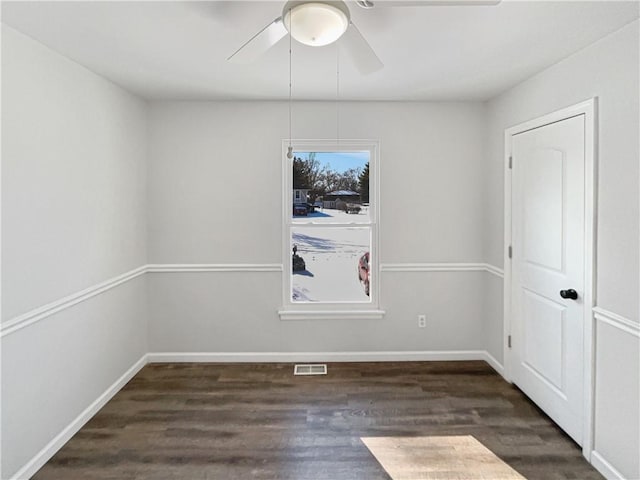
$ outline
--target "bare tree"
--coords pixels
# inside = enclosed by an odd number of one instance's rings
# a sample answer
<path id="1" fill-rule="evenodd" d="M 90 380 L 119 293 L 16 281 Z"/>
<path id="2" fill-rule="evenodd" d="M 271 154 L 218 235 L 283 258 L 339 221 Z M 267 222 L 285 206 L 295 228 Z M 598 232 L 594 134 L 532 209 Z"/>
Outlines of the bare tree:
<path id="1" fill-rule="evenodd" d="M 360 186 L 359 178 L 362 172 L 361 168 L 354 168 L 346 170 L 343 172 L 338 172 L 321 163 L 316 157 L 316 152 L 310 152 L 306 158 L 295 158 L 293 163 L 294 165 L 294 188 L 308 188 L 311 190 L 312 198 L 338 190 L 360 191 Z"/>
<path id="2" fill-rule="evenodd" d="M 316 193 L 322 190 L 321 179 L 322 166 L 319 160 L 316 159 L 316 152 L 311 152 L 305 162 L 306 164 L 306 171 L 310 188 Z"/>

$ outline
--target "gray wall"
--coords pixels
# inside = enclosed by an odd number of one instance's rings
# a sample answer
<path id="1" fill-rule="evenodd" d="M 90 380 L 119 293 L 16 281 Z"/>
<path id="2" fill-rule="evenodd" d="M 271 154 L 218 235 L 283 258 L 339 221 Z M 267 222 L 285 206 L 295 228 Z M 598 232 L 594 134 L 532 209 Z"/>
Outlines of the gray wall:
<path id="1" fill-rule="evenodd" d="M 282 263 L 282 140 L 288 136 L 287 103 L 277 102 L 153 102 L 150 113 L 149 204 L 149 263 L 176 264 Z M 482 317 L 484 272 L 383 272 L 381 276 L 381 307 L 388 312 L 383 321 L 337 321 L 280 322 L 277 313 L 282 297 L 281 273 L 170 273 L 152 273 L 149 280 L 150 316 L 150 348 L 152 352 L 227 352 L 484 350 Z M 343 103 L 340 107 L 340 137 L 380 140 L 380 263 L 483 262 L 483 189 L 480 180 L 483 175 L 483 105 L 472 103 Z M 334 103 L 295 103 L 293 112 L 294 138 L 336 138 L 336 108 Z M 429 328 L 417 329 L 417 313 L 427 313 Z M 237 202 L 238 192 L 248 193 L 252 201 Z"/>
<path id="2" fill-rule="evenodd" d="M 502 265 L 504 174 L 504 129 L 592 97 L 599 97 L 599 128 L 597 210 L 597 306 L 636 325 L 639 320 L 639 181 L 639 22 L 636 21 L 542 72 L 489 102 L 487 106 L 487 162 L 485 176 L 486 199 L 485 258 L 490 263 Z M 638 379 L 638 338 L 637 333 L 597 321 L 595 342 L 596 360 L 595 450 L 628 478 L 639 478 L 640 425 Z M 494 294 L 487 301 L 493 314 L 487 317 L 487 324 L 490 352 L 501 360 L 501 344 L 495 341 L 502 333 L 502 291 L 492 287 Z"/>
<path id="3" fill-rule="evenodd" d="M 149 259 L 151 263 L 277 263 L 282 262 L 282 140 L 288 137 L 288 104 L 280 102 L 153 102 L 150 111 L 149 204 Z M 340 110 L 341 138 L 380 140 L 381 202 L 381 261 L 385 263 L 412 262 L 481 262 L 483 258 L 482 234 L 483 228 L 482 208 L 483 190 L 479 180 L 483 171 L 483 105 L 471 103 L 367 103 L 341 103 Z M 336 138 L 336 106 L 331 102 L 294 103 L 293 114 L 293 138 Z M 238 191 L 250 194 L 252 202 L 237 201 Z"/>
<path id="4" fill-rule="evenodd" d="M 146 103 L 7 26 L 2 26 L 2 318 L 4 325 L 25 313 L 146 264 L 145 186 L 146 180 L 147 118 Z M 7 478 L 26 463 L 146 353 L 146 292 L 143 276 L 117 287 L 4 336 L 2 340 L 2 478 Z"/>

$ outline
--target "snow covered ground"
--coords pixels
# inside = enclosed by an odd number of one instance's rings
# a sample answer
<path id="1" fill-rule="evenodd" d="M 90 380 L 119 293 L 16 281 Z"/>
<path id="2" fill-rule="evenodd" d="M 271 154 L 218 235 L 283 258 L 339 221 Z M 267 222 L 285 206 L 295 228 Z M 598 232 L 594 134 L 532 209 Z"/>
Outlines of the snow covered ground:
<path id="1" fill-rule="evenodd" d="M 311 222 L 315 224 L 324 223 L 336 223 L 369 222 L 369 207 L 365 206 L 358 214 L 348 214 L 341 210 L 329 209 L 317 209 L 315 213 L 311 213 L 307 216 L 294 216 L 293 219 L 294 223 L 307 223 Z"/>
<path id="2" fill-rule="evenodd" d="M 368 302 L 369 298 L 364 292 L 364 288 L 358 278 L 358 262 L 361 256 L 370 250 L 370 227 L 354 226 L 336 228 L 321 226 L 327 223 L 342 222 L 346 223 L 368 221 L 366 208 L 358 214 L 347 214 L 341 211 L 325 209 L 305 217 L 295 217 L 294 222 L 313 222 L 314 226 L 293 226 L 292 231 L 292 244 L 297 245 L 297 254 L 305 260 L 306 271 L 292 273 L 292 300 L 302 302 Z"/>

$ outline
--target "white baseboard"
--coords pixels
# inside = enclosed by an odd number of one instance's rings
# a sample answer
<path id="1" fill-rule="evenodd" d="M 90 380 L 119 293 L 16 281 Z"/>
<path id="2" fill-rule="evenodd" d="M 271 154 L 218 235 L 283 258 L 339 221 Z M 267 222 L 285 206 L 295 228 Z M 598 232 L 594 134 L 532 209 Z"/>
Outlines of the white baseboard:
<path id="1" fill-rule="evenodd" d="M 465 350 L 461 351 L 425 351 L 351 352 L 187 352 L 154 352 L 148 354 L 148 363 L 157 363 L 173 362 L 182 363 L 252 363 L 269 362 L 278 363 L 301 362 L 365 362 L 388 361 L 453 361 L 476 360 L 487 361 L 499 374 L 503 370 L 501 365 L 490 354 L 482 350 Z"/>
<path id="2" fill-rule="evenodd" d="M 607 461 L 596 451 L 594 449 L 591 453 L 591 464 L 608 480 L 624 480 L 625 477 Z"/>
<path id="3" fill-rule="evenodd" d="M 484 351 L 484 356 L 483 360 L 484 360 L 500 375 L 506 380 L 504 366 L 499 362 L 498 362 L 496 358 L 491 355 L 488 351 Z"/>
<path id="4" fill-rule="evenodd" d="M 12 476 L 12 480 L 23 480 L 28 479 L 32 476 L 72 437 L 117 393 L 123 388 L 126 383 L 130 380 L 148 363 L 147 359 L 147 355 L 144 355 L 92 403 L 39 452 L 24 466 Z"/>

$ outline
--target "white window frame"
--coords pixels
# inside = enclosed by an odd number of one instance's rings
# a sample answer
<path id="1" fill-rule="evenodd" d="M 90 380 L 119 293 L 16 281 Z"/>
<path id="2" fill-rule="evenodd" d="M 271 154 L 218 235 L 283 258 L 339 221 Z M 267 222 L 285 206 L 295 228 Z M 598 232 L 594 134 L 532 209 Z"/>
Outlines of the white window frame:
<path id="1" fill-rule="evenodd" d="M 291 140 L 292 151 L 315 152 L 336 152 L 369 151 L 369 182 L 370 186 L 369 207 L 369 222 L 352 222 L 356 227 L 359 223 L 371 230 L 370 263 L 371 269 L 370 302 L 293 302 L 291 298 L 292 284 L 292 254 L 291 229 L 297 226 L 314 225 L 294 220 L 292 214 L 293 194 L 292 161 L 286 155 L 290 144 L 290 140 L 283 140 L 282 144 L 283 198 L 282 220 L 283 230 L 282 246 L 283 264 L 282 307 L 278 312 L 281 320 L 299 320 L 366 319 L 382 319 L 385 312 L 380 309 L 379 215 L 379 141 L 372 140 Z M 354 275 L 357 270 L 354 265 Z"/>

